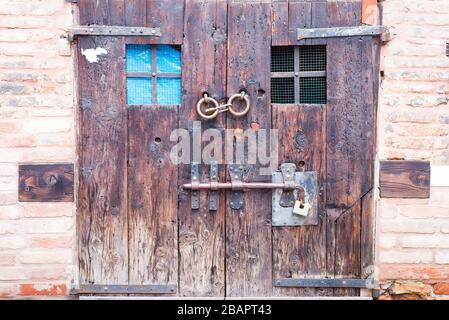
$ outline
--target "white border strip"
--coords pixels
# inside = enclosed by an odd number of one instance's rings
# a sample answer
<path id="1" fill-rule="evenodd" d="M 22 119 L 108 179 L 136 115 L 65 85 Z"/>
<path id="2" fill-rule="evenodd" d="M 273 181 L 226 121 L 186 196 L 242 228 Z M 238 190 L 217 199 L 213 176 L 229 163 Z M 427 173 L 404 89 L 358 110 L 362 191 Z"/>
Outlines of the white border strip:
<path id="1" fill-rule="evenodd" d="M 431 163 L 431 173 L 430 184 L 431 186 L 440 187 L 448 187 L 449 185 L 449 165 L 432 165 Z"/>

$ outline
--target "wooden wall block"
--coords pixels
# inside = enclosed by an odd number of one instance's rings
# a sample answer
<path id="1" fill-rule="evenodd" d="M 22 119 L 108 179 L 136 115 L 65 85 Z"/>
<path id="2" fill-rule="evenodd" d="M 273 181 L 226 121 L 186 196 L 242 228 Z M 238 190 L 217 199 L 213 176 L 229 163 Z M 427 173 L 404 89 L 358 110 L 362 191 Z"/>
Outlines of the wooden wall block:
<path id="1" fill-rule="evenodd" d="M 362 24 L 373 25 L 377 25 L 379 24 L 378 13 L 378 1 L 376 0 L 362 0 Z"/>
<path id="2" fill-rule="evenodd" d="M 19 201 L 24 202 L 74 202 L 74 164 L 42 164 L 40 165 L 19 165 Z"/>
<path id="3" fill-rule="evenodd" d="M 380 161 L 380 191 L 381 197 L 388 198 L 429 198 L 430 192 L 430 162 L 426 161 L 412 161 L 393 160 L 389 161 Z"/>

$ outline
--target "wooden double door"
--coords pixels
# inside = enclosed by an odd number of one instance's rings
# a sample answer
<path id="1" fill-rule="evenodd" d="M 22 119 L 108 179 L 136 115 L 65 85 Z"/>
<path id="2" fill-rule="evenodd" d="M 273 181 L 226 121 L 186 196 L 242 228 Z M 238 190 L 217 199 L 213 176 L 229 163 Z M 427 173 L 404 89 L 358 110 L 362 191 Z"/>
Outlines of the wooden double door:
<path id="1" fill-rule="evenodd" d="M 373 255 L 372 210 L 378 70 L 378 38 L 370 36 L 344 37 L 297 41 L 297 28 L 329 28 L 361 25 L 361 7 L 359 2 L 292 2 L 200 0 L 152 1 L 80 1 L 80 24 L 85 25 L 160 27 L 161 36 L 81 36 L 77 37 L 78 57 L 77 63 L 79 94 L 79 146 L 77 216 L 79 283 L 85 292 L 106 293 L 104 285 L 123 293 L 188 296 L 277 296 L 360 295 L 360 288 L 325 282 L 322 287 L 286 285 L 278 279 L 366 279 L 372 271 Z M 175 143 L 169 138 L 174 129 L 185 129 L 193 134 L 197 121 L 201 121 L 201 132 L 210 129 L 279 129 L 279 163 L 292 162 L 303 170 L 316 172 L 318 177 L 318 221 L 316 225 L 272 227 L 272 193 L 270 189 L 244 192 L 244 207 L 238 211 L 231 208 L 229 192 L 218 192 L 218 210 L 210 211 L 208 192 L 199 192 L 199 209 L 191 209 L 191 193 L 180 186 L 192 180 L 190 164 L 175 165 L 170 159 L 170 153 Z M 182 103 L 178 105 L 126 105 L 126 44 L 163 44 L 180 46 L 182 54 Z M 325 45 L 327 59 L 326 76 L 327 98 L 325 104 L 271 103 L 271 54 L 273 46 L 299 46 L 303 45 Z M 249 95 L 251 107 L 247 116 L 236 118 L 224 112 L 212 120 L 200 119 L 194 107 L 205 92 L 223 104 L 229 96 L 243 90 Z M 271 177 L 259 175 L 258 164 L 245 164 L 244 181 L 271 181 Z M 211 167 L 202 163 L 199 167 L 199 181 L 208 181 Z M 222 163 L 219 167 L 219 181 L 229 181 L 228 166 Z M 94 59 L 85 56 L 88 49 L 98 50 Z"/>

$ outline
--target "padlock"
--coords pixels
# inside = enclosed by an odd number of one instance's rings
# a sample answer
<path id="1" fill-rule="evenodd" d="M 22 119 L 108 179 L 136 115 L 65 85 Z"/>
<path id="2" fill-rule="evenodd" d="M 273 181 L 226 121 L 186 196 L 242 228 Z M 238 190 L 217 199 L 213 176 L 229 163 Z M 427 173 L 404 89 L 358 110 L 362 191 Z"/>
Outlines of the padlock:
<path id="1" fill-rule="evenodd" d="M 298 215 L 305 217 L 307 217 L 311 208 L 311 205 L 308 203 L 304 203 L 300 200 L 296 200 L 293 209 L 293 214 Z"/>

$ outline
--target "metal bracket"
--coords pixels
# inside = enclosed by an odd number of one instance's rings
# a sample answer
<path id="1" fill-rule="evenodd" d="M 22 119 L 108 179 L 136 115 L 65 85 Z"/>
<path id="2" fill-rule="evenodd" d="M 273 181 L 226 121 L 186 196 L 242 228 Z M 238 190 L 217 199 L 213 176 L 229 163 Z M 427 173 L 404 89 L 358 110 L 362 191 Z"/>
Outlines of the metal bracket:
<path id="1" fill-rule="evenodd" d="M 384 26 L 379 25 L 375 26 L 362 25 L 364 26 L 350 27 L 344 27 L 322 28 L 312 28 L 308 29 L 298 28 L 297 31 L 297 40 L 320 38 L 350 37 L 355 36 L 375 36 L 384 34 L 388 33 L 388 29 Z"/>
<path id="2" fill-rule="evenodd" d="M 191 180 L 192 186 L 198 186 L 199 184 L 199 163 L 195 162 L 191 162 Z M 199 191 L 197 190 L 192 190 L 191 195 L 191 209 L 198 210 L 200 205 L 199 196 Z"/>
<path id="3" fill-rule="evenodd" d="M 231 180 L 232 187 L 232 191 L 230 193 L 230 207 L 235 210 L 239 210 L 243 208 L 244 204 L 243 195 L 243 182 L 244 166 L 241 164 L 230 164 L 229 167 L 229 172 Z"/>
<path id="4" fill-rule="evenodd" d="M 177 290 L 175 285 L 86 285 L 82 284 L 77 288 L 72 288 L 69 293 L 73 296 L 87 294 L 175 294 Z"/>
<path id="5" fill-rule="evenodd" d="M 360 279 L 347 279 L 325 278 L 318 279 L 306 278 L 299 279 L 291 278 L 282 278 L 273 280 L 273 285 L 276 287 L 284 287 L 307 288 L 356 288 L 377 289 L 379 286 L 377 282 L 374 278 Z"/>
<path id="6" fill-rule="evenodd" d="M 218 162 L 216 161 L 211 161 L 210 168 L 210 178 L 211 190 L 209 193 L 209 210 L 212 211 L 217 211 L 218 209 Z"/>
<path id="7" fill-rule="evenodd" d="M 284 183 L 289 184 L 294 184 L 294 174 L 296 170 L 296 165 L 293 163 L 285 163 L 281 165 L 281 172 L 283 179 Z M 296 199 L 294 190 L 293 189 L 291 190 L 283 190 L 280 201 L 279 202 L 280 206 L 285 207 L 293 207 Z"/>
<path id="8" fill-rule="evenodd" d="M 121 26 L 104 26 L 94 25 L 86 26 L 76 26 L 68 30 L 68 38 L 72 43 L 76 36 L 148 36 L 161 37 L 161 32 L 160 28 L 135 27 Z"/>
<path id="9" fill-rule="evenodd" d="M 272 195 L 272 226 L 279 226 L 277 227 L 289 226 L 318 225 L 318 206 L 319 192 L 317 180 L 318 178 L 317 172 L 295 172 L 291 164 L 283 164 L 281 167 L 281 172 L 276 172 L 272 174 L 272 183 L 290 183 L 301 186 L 301 188 L 296 188 L 291 195 L 290 190 L 274 189 Z M 294 213 L 294 209 L 292 205 L 290 205 L 292 199 L 300 200 L 310 206 L 309 212 L 306 217 Z M 289 175 L 293 176 L 293 181 L 291 181 Z"/>

